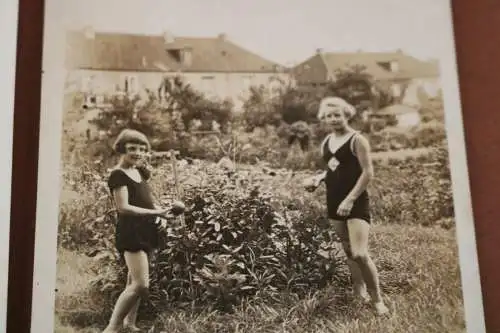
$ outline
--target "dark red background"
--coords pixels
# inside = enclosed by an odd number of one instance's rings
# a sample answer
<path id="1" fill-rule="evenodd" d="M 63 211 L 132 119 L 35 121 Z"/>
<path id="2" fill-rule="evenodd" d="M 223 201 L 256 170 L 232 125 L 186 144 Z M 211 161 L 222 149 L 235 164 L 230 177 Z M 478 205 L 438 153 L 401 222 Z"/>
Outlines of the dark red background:
<path id="1" fill-rule="evenodd" d="M 452 0 L 460 83 L 461 88 L 474 215 L 476 223 L 479 259 L 486 319 L 488 332 L 500 332 L 500 290 L 497 286 L 500 279 L 500 259 L 496 259 L 500 251 L 500 178 L 499 166 L 500 160 L 500 1 L 496 0 Z M 17 51 L 15 111 L 14 116 L 14 141 L 12 190 L 8 309 L 7 332 L 26 333 L 30 331 L 31 302 L 34 244 L 40 104 L 40 96 L 44 2 L 40 0 L 20 0 L 19 27 Z"/>

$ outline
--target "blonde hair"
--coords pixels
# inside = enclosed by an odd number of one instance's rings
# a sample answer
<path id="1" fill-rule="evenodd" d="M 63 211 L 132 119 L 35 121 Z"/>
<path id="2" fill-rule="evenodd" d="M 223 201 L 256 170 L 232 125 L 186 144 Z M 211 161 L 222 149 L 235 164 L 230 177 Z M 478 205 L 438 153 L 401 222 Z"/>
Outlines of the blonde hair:
<path id="1" fill-rule="evenodd" d="M 146 136 L 146 135 L 138 131 L 130 129 L 123 129 L 120 133 L 114 143 L 113 148 L 116 152 L 121 154 L 125 153 L 125 144 L 130 143 L 141 144 L 146 146 L 149 152 L 151 148 L 149 141 Z"/>
<path id="2" fill-rule="evenodd" d="M 355 107 L 350 104 L 343 99 L 338 97 L 326 97 L 321 100 L 317 116 L 318 120 L 322 120 L 326 113 L 330 111 L 332 107 L 341 107 L 343 111 L 345 116 L 350 120 L 356 113 Z"/>

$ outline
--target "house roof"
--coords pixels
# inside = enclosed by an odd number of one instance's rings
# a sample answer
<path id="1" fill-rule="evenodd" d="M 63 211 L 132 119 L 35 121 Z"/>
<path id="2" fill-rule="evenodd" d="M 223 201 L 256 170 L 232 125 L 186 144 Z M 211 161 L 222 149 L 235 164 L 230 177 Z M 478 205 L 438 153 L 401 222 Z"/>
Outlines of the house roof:
<path id="1" fill-rule="evenodd" d="M 429 77 L 439 77 L 439 66 L 434 62 L 426 62 L 406 54 L 400 51 L 394 52 L 346 52 L 342 53 L 332 52 L 320 52 L 296 67 L 303 67 L 305 63 L 311 62 L 317 56 L 325 66 L 329 74 L 334 75 L 336 71 L 351 65 L 360 65 L 365 67 L 367 73 L 371 75 L 377 80 L 384 80 L 405 79 Z M 391 71 L 389 63 L 395 60 L 399 67 L 397 71 Z"/>
<path id="2" fill-rule="evenodd" d="M 278 68 L 283 68 L 280 64 L 266 59 L 233 43 L 225 38 L 217 37 L 200 38 L 188 37 L 176 37 L 172 45 L 176 48 L 190 47 L 192 58 L 190 66 L 182 68 L 180 61 L 168 52 L 163 35 L 148 35 L 115 33 L 95 32 L 92 38 L 87 37 L 83 31 L 69 31 L 67 37 L 67 45 L 66 54 L 67 66 L 74 68 L 100 70 L 145 71 L 155 71 L 212 72 L 276 72 Z"/>

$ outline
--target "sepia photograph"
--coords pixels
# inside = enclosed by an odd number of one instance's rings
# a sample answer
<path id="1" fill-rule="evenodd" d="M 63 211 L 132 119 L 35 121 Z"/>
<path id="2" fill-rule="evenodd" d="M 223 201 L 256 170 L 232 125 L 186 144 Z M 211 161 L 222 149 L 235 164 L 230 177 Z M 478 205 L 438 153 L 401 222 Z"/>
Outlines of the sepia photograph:
<path id="1" fill-rule="evenodd" d="M 474 332 L 484 332 L 482 308 L 454 52 L 450 2 L 446 1 L 342 0 L 318 1 L 130 0 L 47 0 L 45 16 L 44 57 L 39 180 L 34 279 L 32 332 L 85 333 L 146 332 L 150 333 L 225 332 L 367 332 Z"/>

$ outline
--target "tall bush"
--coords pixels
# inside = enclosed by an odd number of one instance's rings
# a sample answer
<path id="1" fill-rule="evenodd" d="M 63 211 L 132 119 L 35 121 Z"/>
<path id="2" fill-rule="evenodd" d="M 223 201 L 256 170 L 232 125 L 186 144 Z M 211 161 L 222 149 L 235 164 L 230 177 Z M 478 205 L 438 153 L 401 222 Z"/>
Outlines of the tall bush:
<path id="1" fill-rule="evenodd" d="M 391 95 L 388 88 L 375 82 L 363 66 L 350 66 L 337 71 L 335 80 L 319 87 L 296 86 L 283 80 L 276 80 L 279 84 L 272 92 L 264 86 L 253 88 L 249 98 L 243 106 L 244 111 L 243 116 L 248 131 L 253 131 L 254 128 L 269 125 L 277 126 L 280 121 L 289 124 L 304 122 L 315 125 L 318 121 L 316 117 L 320 100 L 327 96 L 337 96 L 342 98 L 354 105 L 358 112 L 353 122 L 353 126 L 359 129 L 365 129 L 363 117 L 363 113 L 369 109 L 375 109 L 387 106 L 393 102 Z"/>
<path id="2" fill-rule="evenodd" d="M 97 118 L 91 121 L 97 128 L 107 134 L 105 139 L 100 138 L 94 143 L 94 147 L 102 145 L 102 141 L 108 141 L 107 147 L 123 128 L 137 129 L 147 135 L 151 140 L 153 148 L 161 150 L 186 148 L 190 140 L 189 130 L 193 128 L 193 123 L 200 122 L 195 130 L 213 130 L 214 123 L 218 125 L 217 129 L 223 133 L 227 132 L 232 118 L 232 104 L 228 101 L 213 100 L 209 99 L 186 83 L 179 77 L 165 78 L 159 85 L 158 91 L 149 91 L 141 96 L 137 95 L 117 94 L 108 97 L 110 107 L 100 112 Z"/>

